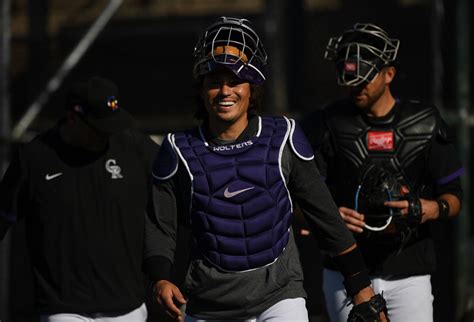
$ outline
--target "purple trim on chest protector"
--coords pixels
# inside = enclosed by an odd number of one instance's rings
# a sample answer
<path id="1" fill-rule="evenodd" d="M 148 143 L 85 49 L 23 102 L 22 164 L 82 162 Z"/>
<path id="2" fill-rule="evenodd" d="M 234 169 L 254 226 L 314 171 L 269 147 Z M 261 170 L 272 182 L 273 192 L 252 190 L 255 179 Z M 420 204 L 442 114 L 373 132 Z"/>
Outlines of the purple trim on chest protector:
<path id="1" fill-rule="evenodd" d="M 290 138 L 293 144 L 294 149 L 296 150 L 295 152 L 305 158 L 312 158 L 314 155 L 312 147 L 309 142 L 306 136 L 301 128 L 298 124 L 295 124 L 295 126 L 293 134 Z"/>

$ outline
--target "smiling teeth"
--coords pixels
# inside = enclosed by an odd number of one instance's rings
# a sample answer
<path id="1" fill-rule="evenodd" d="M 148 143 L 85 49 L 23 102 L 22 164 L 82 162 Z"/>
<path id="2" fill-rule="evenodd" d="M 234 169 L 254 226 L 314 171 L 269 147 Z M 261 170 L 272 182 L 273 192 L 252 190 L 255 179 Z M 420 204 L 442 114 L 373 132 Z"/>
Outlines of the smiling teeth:
<path id="1" fill-rule="evenodd" d="M 234 104 L 236 102 L 230 101 L 223 101 L 219 102 L 219 105 L 228 106 L 230 106 Z"/>

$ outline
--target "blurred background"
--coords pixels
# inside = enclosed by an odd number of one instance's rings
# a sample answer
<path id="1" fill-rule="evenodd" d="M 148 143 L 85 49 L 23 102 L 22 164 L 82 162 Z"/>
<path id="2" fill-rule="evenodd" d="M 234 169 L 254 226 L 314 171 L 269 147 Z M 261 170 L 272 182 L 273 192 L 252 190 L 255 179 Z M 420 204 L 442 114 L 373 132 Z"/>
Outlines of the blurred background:
<path id="1" fill-rule="evenodd" d="M 448 122 L 457 132 L 459 155 L 467 170 L 463 180 L 465 194 L 462 215 L 452 222 L 432 225 L 437 243 L 439 267 L 433 278 L 435 301 L 435 321 L 473 321 L 474 299 L 474 262 L 473 222 L 470 213 L 472 196 L 471 145 L 474 126 L 471 51 L 474 32 L 470 19 L 473 9 L 470 0 L 170 0 L 0 0 L 0 155 L 3 171 L 9 162 L 10 152 L 13 146 L 29 140 L 39 132 L 52 126 L 63 115 L 66 89 L 73 80 L 98 75 L 112 79 L 119 85 L 121 105 L 133 114 L 140 128 L 158 140 L 166 132 L 184 129 L 195 125 L 192 70 L 194 45 L 203 29 L 218 16 L 227 15 L 246 17 L 253 22 L 262 37 L 269 56 L 263 114 L 284 114 L 300 119 L 310 112 L 343 94 L 336 84 L 334 66 L 323 58 L 327 40 L 358 22 L 372 22 L 387 30 L 392 38 L 400 38 L 399 66 L 393 89 L 396 96 L 413 98 L 437 105 Z M 34 309 L 34 292 L 25 249 L 23 228 L 19 223 L 0 245 L 0 322 L 37 321 Z M 326 321 L 321 293 L 320 262 L 318 246 L 311 236 L 298 236 L 304 266 L 309 309 L 312 321 Z M 162 321 L 158 308 L 149 302 L 150 321 Z"/>

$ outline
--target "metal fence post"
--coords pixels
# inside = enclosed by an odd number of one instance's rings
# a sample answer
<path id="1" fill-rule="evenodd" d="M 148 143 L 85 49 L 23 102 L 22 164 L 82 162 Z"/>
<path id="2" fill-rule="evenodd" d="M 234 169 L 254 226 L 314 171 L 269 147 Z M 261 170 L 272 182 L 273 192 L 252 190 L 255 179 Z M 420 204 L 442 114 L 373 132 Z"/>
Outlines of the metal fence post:
<path id="1" fill-rule="evenodd" d="M 470 127 L 468 120 L 470 105 L 470 34 L 469 11 L 469 0 L 458 0 L 456 4 L 455 25 L 455 31 L 456 45 L 455 52 L 456 90 L 455 94 L 459 119 L 459 141 L 461 161 L 466 169 L 462 181 L 465 196 L 462 207 L 462 212 L 456 223 L 456 243 L 457 247 L 456 252 L 457 259 L 456 264 L 457 282 L 456 289 L 458 306 L 456 310 L 456 316 L 458 317 L 462 314 L 466 304 L 467 295 L 468 267 L 468 247 L 470 206 L 470 168 L 469 164 L 470 156 Z"/>
<path id="2" fill-rule="evenodd" d="M 9 76 L 10 54 L 10 10 L 11 0 L 0 0 L 0 91 L 0 161 L 1 163 L 0 174 L 2 178 L 7 165 L 9 157 L 9 141 L 11 121 L 10 114 L 9 89 Z M 0 321 L 5 322 L 9 322 L 9 286 L 9 255 L 10 241 L 9 234 L 8 234 L 0 244 Z"/>

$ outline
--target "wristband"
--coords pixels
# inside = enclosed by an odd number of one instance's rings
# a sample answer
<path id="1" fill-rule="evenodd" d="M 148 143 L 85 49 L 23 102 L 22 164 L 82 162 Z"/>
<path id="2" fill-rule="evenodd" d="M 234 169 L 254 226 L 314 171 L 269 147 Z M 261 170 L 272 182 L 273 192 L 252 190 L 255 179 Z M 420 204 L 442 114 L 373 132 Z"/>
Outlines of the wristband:
<path id="1" fill-rule="evenodd" d="M 439 213 L 438 218 L 441 220 L 445 219 L 449 217 L 449 213 L 450 209 L 448 201 L 447 201 L 444 199 L 440 198 L 436 200 L 438 205 L 438 211 Z"/>
<path id="2" fill-rule="evenodd" d="M 355 248 L 348 252 L 343 254 L 332 257 L 332 258 L 336 265 L 338 270 L 341 272 L 344 278 L 355 275 L 362 271 L 366 269 L 366 265 L 363 256 L 358 247 Z"/>
<path id="3" fill-rule="evenodd" d="M 348 295 L 352 296 L 356 294 L 361 290 L 366 287 L 370 285 L 370 281 L 364 260 L 358 246 L 352 250 L 344 254 L 336 256 L 332 258 L 336 264 L 339 270 L 344 277 L 344 285 Z"/>
<path id="4" fill-rule="evenodd" d="M 417 197 L 413 196 L 407 199 L 409 204 L 408 209 L 408 214 L 407 219 L 410 225 L 416 226 L 421 223 L 422 215 L 422 208 L 420 199 Z"/>
<path id="5" fill-rule="evenodd" d="M 343 282 L 344 285 L 348 295 L 352 297 L 356 294 L 361 290 L 369 286 L 370 286 L 371 282 L 368 275 L 368 271 L 367 270 L 363 270 L 355 275 L 346 277 L 345 278 Z"/>

